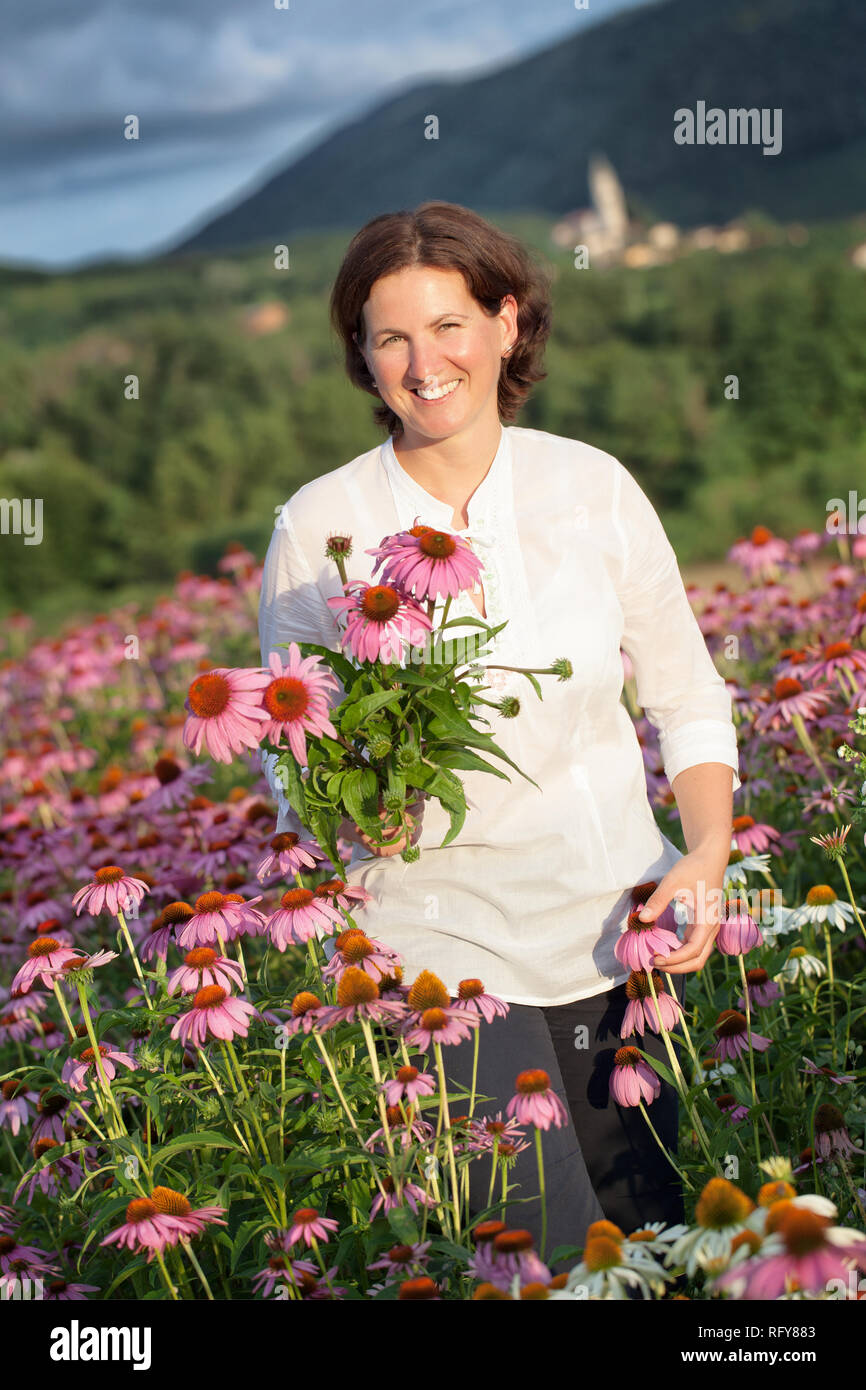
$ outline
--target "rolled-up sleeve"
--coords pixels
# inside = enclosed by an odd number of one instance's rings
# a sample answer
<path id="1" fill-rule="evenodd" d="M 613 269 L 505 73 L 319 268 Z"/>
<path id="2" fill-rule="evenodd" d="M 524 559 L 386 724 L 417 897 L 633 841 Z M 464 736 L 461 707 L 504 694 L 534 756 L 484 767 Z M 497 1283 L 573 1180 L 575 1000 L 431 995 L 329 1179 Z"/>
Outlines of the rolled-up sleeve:
<path id="1" fill-rule="evenodd" d="M 307 558 L 298 542 L 287 501 L 277 517 L 264 562 L 259 606 L 258 623 L 262 663 L 267 667 L 270 651 L 275 651 L 285 662 L 288 658 L 288 649 L 280 643 L 311 642 L 338 649 L 339 632 Z M 261 758 L 263 772 L 278 806 L 277 832 L 285 830 L 293 815 L 291 807 L 275 777 L 276 754 L 263 754 Z M 342 684 L 334 699 L 342 698 Z"/>
<path id="2" fill-rule="evenodd" d="M 660 752 L 669 784 L 688 767 L 706 762 L 719 762 L 732 767 L 734 792 L 739 786 L 737 741 L 730 696 L 724 680 L 715 667 L 686 594 L 673 549 L 652 504 L 626 468 L 616 460 L 612 516 L 621 539 L 623 558 L 618 596 L 623 612 L 622 648 L 633 663 L 638 701 L 659 735 Z"/>

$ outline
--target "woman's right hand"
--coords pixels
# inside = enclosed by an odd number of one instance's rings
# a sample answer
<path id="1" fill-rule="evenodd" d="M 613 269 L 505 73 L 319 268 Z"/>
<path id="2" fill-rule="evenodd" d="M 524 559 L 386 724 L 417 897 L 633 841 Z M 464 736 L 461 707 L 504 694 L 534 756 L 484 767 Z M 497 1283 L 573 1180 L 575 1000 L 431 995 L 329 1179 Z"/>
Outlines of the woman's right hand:
<path id="1" fill-rule="evenodd" d="M 344 817 L 337 831 L 337 836 L 361 845 L 374 855 L 381 857 L 390 857 L 404 849 L 406 844 L 405 834 L 400 827 L 390 827 L 383 833 L 389 844 L 382 846 L 374 845 L 368 835 L 352 820 Z M 415 846 L 422 830 L 423 811 L 426 795 L 422 793 L 419 798 L 409 803 L 407 807 L 407 815 L 410 826 L 410 843 Z M 380 798 L 379 818 L 384 821 L 389 813 L 382 807 Z"/>

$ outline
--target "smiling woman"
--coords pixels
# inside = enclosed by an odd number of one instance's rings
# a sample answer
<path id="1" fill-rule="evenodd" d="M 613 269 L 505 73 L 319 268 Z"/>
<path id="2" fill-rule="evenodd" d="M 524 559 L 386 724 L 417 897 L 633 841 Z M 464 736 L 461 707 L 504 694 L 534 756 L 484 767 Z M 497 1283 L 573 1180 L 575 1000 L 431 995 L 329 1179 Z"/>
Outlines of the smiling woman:
<path id="1" fill-rule="evenodd" d="M 378 401 L 374 417 L 388 432 L 384 443 L 305 485 L 284 505 L 268 552 L 262 583 L 260 633 L 263 662 L 278 642 L 307 641 L 338 649 L 341 637 L 328 602 L 342 593 L 321 546 L 328 531 L 349 535 L 359 564 L 384 536 L 422 524 L 464 536 L 483 564 L 481 592 L 460 592 L 449 611 L 452 618 L 503 625 L 491 644 L 489 731 L 508 756 L 538 784 L 514 777 L 508 786 L 477 770 L 462 775 L 470 811 L 460 833 L 442 849 L 448 816 L 435 799 L 419 808 L 421 859 L 408 863 L 399 858 L 400 843 L 351 863 L 347 877 L 370 893 L 370 931 L 402 956 L 406 983 L 432 969 L 453 997 L 478 984 L 511 1007 L 488 1026 L 474 1079 L 484 1115 L 503 1111 L 521 1068 L 535 1068 L 561 1100 L 567 1123 L 545 1135 L 545 1152 L 557 1175 L 548 1209 L 550 1244 L 583 1244 L 588 1225 L 605 1217 L 628 1231 L 651 1220 L 682 1220 L 682 1191 L 640 1115 L 617 1104 L 607 1089 L 633 980 L 616 952 L 630 908 L 649 899 L 661 927 L 671 924 L 672 873 L 716 875 L 717 846 L 729 842 L 737 753 L 729 692 L 713 664 L 687 598 L 671 545 L 649 500 L 620 461 L 592 445 L 511 424 L 533 385 L 543 377 L 542 352 L 551 327 L 547 277 L 520 244 L 465 207 L 438 202 L 375 218 L 351 240 L 332 290 L 331 317 L 345 348 L 348 377 Z M 690 798 L 686 857 L 660 833 L 648 802 L 643 756 L 622 695 L 624 649 L 632 660 L 640 703 L 658 729 L 667 779 Z M 544 668 L 561 655 L 573 661 L 573 678 L 536 697 L 513 667 Z M 663 1082 L 652 1118 L 668 1150 L 677 1151 L 677 1094 Z M 451 1080 L 472 1084 L 473 1049 L 449 1047 Z M 535 1158 L 531 1147 L 515 1156 L 512 1180 L 533 1191 Z M 520 1207 L 519 1224 L 537 1233 L 540 1206 Z M 481 1169 L 470 1201 L 478 1211 L 487 1203 Z M 290 809 L 271 780 L 280 805 L 279 831 L 290 827 Z M 648 1032 L 644 1050 L 663 1059 L 661 1040 Z M 713 781 L 683 772 L 715 763 Z"/>

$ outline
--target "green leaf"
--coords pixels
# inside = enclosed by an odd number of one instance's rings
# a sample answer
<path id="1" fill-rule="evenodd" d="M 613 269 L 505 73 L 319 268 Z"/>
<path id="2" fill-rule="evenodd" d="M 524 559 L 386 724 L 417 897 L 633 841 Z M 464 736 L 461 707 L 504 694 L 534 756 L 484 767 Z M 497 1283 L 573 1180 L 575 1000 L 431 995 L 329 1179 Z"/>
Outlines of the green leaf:
<path id="1" fill-rule="evenodd" d="M 154 1170 L 159 1166 L 172 1154 L 182 1150 L 188 1150 L 214 1148 L 238 1149 L 239 1145 L 235 1142 L 226 1138 L 224 1134 L 212 1131 L 202 1131 L 198 1132 L 189 1132 L 171 1139 L 154 1156 Z"/>
<path id="2" fill-rule="evenodd" d="M 440 748 L 428 746 L 427 757 L 432 761 L 443 767 L 474 771 L 485 771 L 510 782 L 508 774 L 489 763 L 478 755 L 469 750 L 444 746 Z"/>
<path id="3" fill-rule="evenodd" d="M 341 713 L 340 724 L 343 734 L 353 733 L 357 728 L 370 714 L 387 705 L 399 705 L 401 694 L 400 689 L 390 689 L 371 694 L 363 697 Z"/>

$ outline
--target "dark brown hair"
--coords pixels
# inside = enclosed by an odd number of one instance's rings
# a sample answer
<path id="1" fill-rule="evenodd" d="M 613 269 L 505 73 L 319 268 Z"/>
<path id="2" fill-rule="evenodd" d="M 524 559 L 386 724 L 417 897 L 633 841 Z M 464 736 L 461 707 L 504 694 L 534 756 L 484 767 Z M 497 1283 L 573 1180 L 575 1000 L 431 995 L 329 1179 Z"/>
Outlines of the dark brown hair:
<path id="1" fill-rule="evenodd" d="M 522 243 L 461 204 L 429 200 L 414 209 L 382 214 L 369 221 L 351 240 L 331 290 L 330 318 L 345 347 L 345 369 L 351 382 L 373 396 L 379 396 L 354 335 L 363 341 L 365 334 L 362 310 L 377 279 L 413 265 L 460 270 L 470 293 L 491 318 L 499 313 L 504 295 L 513 294 L 518 306 L 516 346 L 502 361 L 498 386 L 498 410 L 501 421 L 512 423 L 534 384 L 547 376 L 541 365 L 546 341 L 551 330 L 550 273 L 535 263 Z M 402 422 L 389 406 L 381 401 L 373 412 L 375 421 L 395 437 L 402 433 Z"/>

